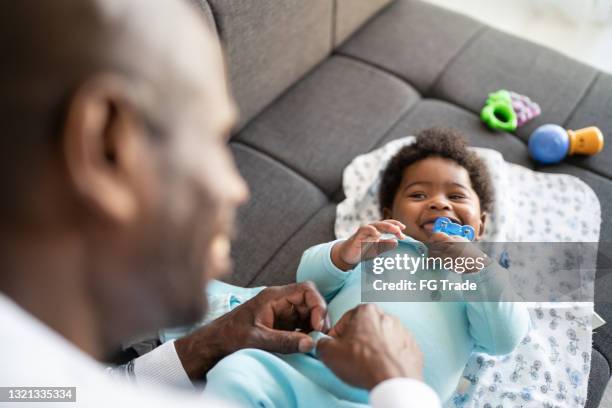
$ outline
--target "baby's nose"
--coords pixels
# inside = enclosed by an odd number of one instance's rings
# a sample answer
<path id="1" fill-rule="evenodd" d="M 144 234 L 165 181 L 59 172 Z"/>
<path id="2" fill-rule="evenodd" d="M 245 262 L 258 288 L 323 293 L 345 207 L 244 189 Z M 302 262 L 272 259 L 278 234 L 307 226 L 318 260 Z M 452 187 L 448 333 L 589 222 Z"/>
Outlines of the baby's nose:
<path id="1" fill-rule="evenodd" d="M 449 210 L 450 208 L 450 203 L 446 200 L 442 198 L 435 198 L 433 199 L 432 199 L 429 205 L 431 210 Z"/>

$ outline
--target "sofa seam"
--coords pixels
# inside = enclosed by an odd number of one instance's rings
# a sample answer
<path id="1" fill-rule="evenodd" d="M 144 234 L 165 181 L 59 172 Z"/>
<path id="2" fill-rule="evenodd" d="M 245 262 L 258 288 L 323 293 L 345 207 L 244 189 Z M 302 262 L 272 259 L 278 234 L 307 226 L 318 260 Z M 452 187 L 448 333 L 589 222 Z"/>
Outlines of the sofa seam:
<path id="1" fill-rule="evenodd" d="M 357 58 L 343 54 L 333 54 L 329 58 L 334 58 L 347 60 L 350 64 L 354 64 L 358 66 L 363 66 L 363 68 L 367 68 L 377 75 L 384 77 L 394 82 L 397 82 L 403 86 L 406 86 L 416 93 L 418 98 L 422 97 L 421 93 L 417 87 L 409 81 L 406 80 L 397 74 L 386 69 L 380 66 L 378 66 L 367 61 Z"/>
<path id="2" fill-rule="evenodd" d="M 480 118 L 480 112 L 474 110 L 470 107 L 460 102 L 457 102 L 429 95 L 421 94 L 421 101 L 427 100 L 443 102 L 454 106 L 459 108 Z M 524 145 L 527 145 L 527 141 L 522 139 L 518 134 L 506 132 L 509 135 L 516 139 Z"/>
<path id="3" fill-rule="evenodd" d="M 338 0 L 332 0 L 332 12 L 331 31 L 330 35 L 331 39 L 330 50 L 330 54 L 334 54 L 333 53 L 336 47 L 335 45 L 337 36 L 336 34 L 337 26 L 337 9 L 338 5 L 337 4 Z"/>
<path id="4" fill-rule="evenodd" d="M 406 109 L 407 110 L 399 115 L 397 120 L 393 121 L 366 151 L 360 154 L 367 153 L 376 148 L 379 142 L 408 114 L 423 100 L 422 95 L 416 87 L 394 74 L 388 72 L 364 61 L 340 54 L 334 54 L 323 61 L 326 61 L 333 57 L 343 58 L 353 63 L 364 65 L 365 67 L 372 68 L 380 74 L 386 75 L 403 85 L 409 86 L 410 90 L 414 92 L 416 97 L 415 102 Z M 233 135 L 230 143 L 241 144 L 277 162 L 316 187 L 321 193 L 327 197 L 328 201 L 336 203 L 333 198 L 339 189 L 337 188 L 327 194 L 323 187 L 287 162 L 270 151 L 262 148 L 244 139 L 240 139 L 240 133 Z"/>
<path id="5" fill-rule="evenodd" d="M 284 248 L 295 234 L 295 232 L 300 230 L 312 220 L 325 208 L 330 204 L 335 205 L 332 201 L 328 199 L 327 202 L 310 214 L 308 218 L 289 234 L 286 240 L 284 240 L 278 248 L 274 252 L 265 262 L 253 277 L 246 285 L 248 288 L 258 278 L 265 269 L 276 257 Z"/>
<path id="6" fill-rule="evenodd" d="M 592 90 L 596 82 L 601 75 L 601 70 L 596 70 L 592 80 L 585 89 L 583 93 L 579 99 L 576 104 L 568 115 L 566 119 L 563 123 L 564 129 L 571 120 L 577 111 L 584 100 Z"/>
<path id="7" fill-rule="evenodd" d="M 379 17 L 385 12 L 389 9 L 395 4 L 399 2 L 399 0 L 390 0 L 376 11 L 368 17 L 351 32 L 347 37 L 343 39 L 341 43 L 335 44 L 337 38 L 334 39 L 334 44 L 331 50 L 335 50 L 340 48 L 354 37 L 358 35 L 373 21 Z M 335 4 L 339 0 L 334 0 Z M 337 18 L 336 20 L 337 24 Z"/>
<path id="8" fill-rule="evenodd" d="M 415 84 L 403 77 L 400 74 L 385 67 L 354 55 L 344 53 L 338 50 L 334 50 L 331 56 L 336 56 L 352 60 L 368 66 L 375 69 L 380 71 L 408 85 L 412 88 L 421 96 L 422 94 L 419 88 Z"/>
<path id="9" fill-rule="evenodd" d="M 423 100 L 420 94 L 418 94 L 418 100 L 411 106 L 395 121 L 391 124 L 375 142 L 372 146 L 370 146 L 369 150 L 361 154 L 367 154 L 371 152 L 376 149 L 382 147 L 378 144 L 394 129 L 394 127 L 398 124 L 412 112 Z M 331 196 L 330 201 L 336 205 L 338 205 L 333 198 L 334 197 L 343 190 L 343 186 L 341 182 L 341 185 L 333 192 Z"/>
<path id="10" fill-rule="evenodd" d="M 583 170 L 583 171 L 591 173 L 595 176 L 599 177 L 608 182 L 612 182 L 612 178 L 609 176 L 602 173 L 598 170 L 584 167 L 585 166 L 570 162 L 564 161 L 558 164 L 562 164 L 566 166 L 570 166 L 576 169 Z M 536 164 L 534 170 L 539 171 L 545 170 L 549 166 L 541 164 Z M 579 178 L 581 177 L 575 176 Z M 545 172 L 547 171 L 542 171 Z"/>
<path id="11" fill-rule="evenodd" d="M 463 54 L 466 49 L 470 46 L 486 32 L 490 31 L 490 27 L 483 24 L 479 29 L 475 31 L 472 35 L 447 62 L 441 71 L 431 83 L 431 84 L 423 93 L 424 97 L 429 97 L 442 78 L 443 76 L 448 70 L 453 63 Z"/>
<path id="12" fill-rule="evenodd" d="M 379 145 L 381 141 L 385 139 L 399 123 L 410 115 L 416 108 L 419 104 L 423 102 L 424 98 L 421 96 L 418 101 L 411 106 L 398 120 L 394 122 L 380 138 L 376 140 L 376 141 L 372 148 L 373 151 L 373 149 L 383 147 Z"/>
<path id="13" fill-rule="evenodd" d="M 612 379 L 612 362 L 608 357 L 605 352 L 601 350 L 599 345 L 594 342 L 592 344 L 592 348 L 596 350 L 604 359 L 606 362 L 608 366 L 610 378 Z"/>
<path id="14" fill-rule="evenodd" d="M 329 195 L 316 183 L 304 174 L 299 171 L 293 167 L 289 165 L 283 160 L 275 156 L 269 152 L 262 150 L 257 146 L 245 141 L 241 140 L 232 140 L 228 145 L 241 145 L 246 148 L 259 154 L 281 166 L 284 170 L 288 170 L 296 176 L 305 181 L 317 189 L 317 191 L 323 195 L 328 201 L 330 200 Z"/>

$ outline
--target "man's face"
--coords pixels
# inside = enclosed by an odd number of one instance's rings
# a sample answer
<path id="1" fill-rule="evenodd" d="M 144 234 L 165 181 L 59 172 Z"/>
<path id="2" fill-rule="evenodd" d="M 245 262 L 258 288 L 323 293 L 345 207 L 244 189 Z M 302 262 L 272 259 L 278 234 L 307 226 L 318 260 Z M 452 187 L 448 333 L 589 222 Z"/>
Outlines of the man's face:
<path id="1" fill-rule="evenodd" d="M 226 141 L 233 123 L 233 108 L 226 94 L 218 94 L 216 100 L 215 112 L 202 116 L 203 110 L 195 108 L 202 105 L 195 103 L 192 112 L 185 112 L 184 118 L 171 136 L 170 147 L 161 177 L 166 181 L 165 196 L 159 197 L 162 210 L 167 218 L 169 232 L 174 230 L 173 239 L 165 242 L 167 246 L 175 246 L 175 252 L 181 254 L 176 260 L 180 262 L 183 256 L 185 274 L 177 268 L 169 279 L 172 284 L 181 286 L 172 302 L 178 303 L 177 315 L 183 312 L 197 316 L 204 311 L 205 301 L 202 291 L 208 281 L 231 273 L 230 246 L 235 210 L 248 196 L 246 185 L 236 169 Z M 194 309 L 189 313 L 190 303 Z"/>
<path id="2" fill-rule="evenodd" d="M 208 281 L 231 273 L 230 243 L 236 207 L 246 200 L 248 191 L 245 183 L 237 171 L 227 143 L 235 119 L 234 108 L 224 86 L 206 86 L 202 85 L 201 99 L 197 99 L 186 105 L 180 120 L 170 136 L 169 147 L 161 177 L 167 183 L 163 188 L 166 195 L 158 198 L 167 219 L 169 231 L 175 230 L 172 241 L 166 241 L 166 245 L 175 247 L 175 252 L 181 254 L 176 260 L 180 262 L 183 256 L 184 265 L 169 277 L 169 284 L 178 286 L 174 298 L 169 300 L 179 316 L 184 313 L 186 321 L 199 317 L 205 308 L 205 300 L 202 291 Z M 223 85 L 224 78 L 220 76 L 219 81 Z"/>
<path id="3" fill-rule="evenodd" d="M 467 170 L 453 161 L 437 157 L 431 157 L 419 161 L 407 167 L 404 172 L 402 181 L 396 193 L 391 210 L 385 210 L 386 215 L 398 220 L 406 225 L 405 233 L 420 241 L 428 241 L 431 235 L 435 219 L 442 216 L 447 217 L 456 223 L 463 225 L 471 225 L 476 232 L 476 238 L 480 237 L 484 231 L 484 218 L 481 213 L 479 198 L 471 185 L 470 178 Z"/>
<path id="4" fill-rule="evenodd" d="M 227 143 L 229 135 L 236 118 L 235 108 L 228 92 L 220 49 L 196 40 L 189 50 L 182 51 L 190 57 L 177 63 L 181 70 L 175 86 L 169 115 L 159 137 L 151 142 L 151 169 L 144 205 L 144 226 L 139 234 L 144 243 L 144 250 L 136 254 L 141 267 L 133 268 L 138 275 L 133 278 L 148 287 L 142 291 L 148 293 L 146 303 L 155 305 L 155 314 L 165 315 L 163 325 L 185 324 L 200 318 L 206 306 L 203 290 L 209 280 L 221 277 L 231 271 L 230 242 L 236 208 L 248 198 L 248 188 L 237 171 Z M 143 273 L 142 264 L 149 270 Z M 193 39 L 202 37 L 194 34 Z"/>

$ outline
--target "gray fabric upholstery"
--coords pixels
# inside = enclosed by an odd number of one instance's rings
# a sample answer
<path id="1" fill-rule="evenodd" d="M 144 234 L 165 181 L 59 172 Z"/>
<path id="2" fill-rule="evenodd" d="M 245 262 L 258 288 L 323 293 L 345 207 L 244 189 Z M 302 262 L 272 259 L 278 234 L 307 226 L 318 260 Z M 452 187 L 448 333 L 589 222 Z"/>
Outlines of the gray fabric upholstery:
<path id="1" fill-rule="evenodd" d="M 377 144 L 381 146 L 391 140 L 415 134 L 422 129 L 433 126 L 444 126 L 460 129 L 465 135 L 470 145 L 494 149 L 502 152 L 505 160 L 533 168 L 533 163 L 529 158 L 524 143 L 517 138 L 509 134 L 500 134 L 492 136 L 476 114 L 444 101 L 429 99 L 423 99 L 403 118 L 397 123 L 389 134 Z"/>
<path id="2" fill-rule="evenodd" d="M 433 125 L 454 126 L 464 131 L 472 145 L 498 149 L 507 160 L 544 171 L 574 174 L 592 187 L 601 201 L 604 222 L 600 239 L 609 244 L 612 240 L 612 154 L 609 145 L 598 157 L 569 159 L 557 166 L 538 167 L 528 158 L 526 139 L 535 126 L 549 121 L 574 128 L 597 124 L 609 138 L 612 133 L 612 77 L 555 52 L 494 30 L 469 18 L 414 0 L 397 0 L 386 6 L 387 0 L 210 0 L 212 15 L 227 54 L 232 84 L 243 118 L 230 144 L 240 171 L 251 188 L 251 200 L 238 211 L 238 232 L 232 249 L 235 265 L 231 282 L 242 285 L 270 285 L 292 282 L 302 252 L 312 245 L 332 239 L 336 203 L 342 199 L 341 172 L 354 157 L 392 140 Z M 594 333 L 594 352 L 589 388 L 589 408 L 596 407 L 610 374 L 609 363 L 612 359 L 612 259 L 599 259 L 596 309 L 609 323 Z M 477 117 L 488 93 L 504 87 L 530 96 L 542 106 L 544 114 L 514 135 L 489 131 Z M 204 0 L 197 0 L 206 14 Z M 333 51 L 331 45 L 343 43 Z"/>
<path id="3" fill-rule="evenodd" d="M 382 8 L 392 2 L 392 0 L 335 0 L 336 11 L 335 16 L 334 44 L 337 46 L 343 42 L 364 23 Z"/>
<path id="4" fill-rule="evenodd" d="M 251 188 L 251 198 L 248 203 L 240 208 L 237 215 L 237 235 L 233 244 L 234 274 L 229 278 L 232 283 L 246 286 L 280 247 L 327 202 L 325 195 L 309 181 L 296 174 L 281 164 L 250 148 L 233 142 L 231 146 L 239 170 Z"/>
<path id="5" fill-rule="evenodd" d="M 337 50 L 337 52 L 365 61 L 389 71 L 403 78 L 422 93 L 428 90 L 450 61 L 483 29 L 483 25 L 474 20 L 439 8 L 428 4 L 414 1 L 398 0 L 386 9 Z"/>
<path id="6" fill-rule="evenodd" d="M 285 243 L 278 251 L 272 259 L 270 263 L 266 265 L 261 272 L 252 283 L 251 286 L 265 285 L 272 281 L 276 284 L 283 284 L 295 282 L 295 276 L 296 268 L 305 249 L 311 246 L 330 241 L 335 239 L 334 230 L 335 215 L 336 207 L 335 203 L 329 203 L 322 208 Z"/>
<path id="7" fill-rule="evenodd" d="M 217 35 L 217 29 L 212 11 L 209 5 L 206 0 L 188 0 L 188 2 L 195 6 L 200 12 L 203 16 L 205 21 L 213 33 L 213 34 Z"/>
<path id="8" fill-rule="evenodd" d="M 595 69 L 570 59 L 556 52 L 490 28 L 481 32 L 448 66 L 432 91 L 432 96 L 449 101 L 475 112 L 480 112 L 489 92 L 504 88 L 529 96 L 541 106 L 543 114 L 520 128 L 515 132 L 526 140 L 533 130 L 538 126 L 545 123 L 563 124 L 569 117 L 595 78 L 596 73 Z"/>
<path id="9" fill-rule="evenodd" d="M 604 135 L 608 136 L 607 143 L 601 153 L 592 157 L 575 157 L 570 159 L 569 162 L 578 166 L 592 170 L 607 177 L 612 177 L 612 146 L 609 137 L 612 136 L 612 75 L 600 73 L 592 85 L 566 124 L 566 128 L 577 129 L 589 126 L 596 125 L 601 129 Z"/>
<path id="10" fill-rule="evenodd" d="M 607 362 L 603 356 L 597 351 L 593 350 L 591 362 L 591 368 L 590 375 L 591 381 L 588 388 L 587 402 L 584 408 L 596 408 L 601 400 L 607 383 L 606 379 L 610 378 L 610 370 Z M 601 407 L 604 408 L 610 408 L 608 407 Z"/>
<path id="11" fill-rule="evenodd" d="M 233 0 L 208 0 L 227 56 L 231 84 L 233 92 L 241 113 L 239 128 L 328 55 L 331 50 L 331 25 L 333 5 L 331 0 L 310 0 L 306 2 L 302 0 L 259 0 L 255 1 Z"/>
<path id="12" fill-rule="evenodd" d="M 387 74 L 362 63 L 342 57 L 332 57 L 272 105 L 237 136 L 237 140 L 255 147 L 277 159 L 311 180 L 330 195 L 339 188 L 343 169 L 356 155 L 369 151 L 384 134 L 417 100 L 417 94 L 410 86 Z"/>

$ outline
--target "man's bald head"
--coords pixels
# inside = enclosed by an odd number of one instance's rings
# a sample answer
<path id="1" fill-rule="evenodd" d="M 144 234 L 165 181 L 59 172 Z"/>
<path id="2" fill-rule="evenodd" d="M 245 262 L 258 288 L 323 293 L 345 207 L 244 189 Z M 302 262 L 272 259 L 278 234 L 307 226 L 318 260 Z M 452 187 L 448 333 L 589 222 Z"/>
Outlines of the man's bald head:
<path id="1" fill-rule="evenodd" d="M 80 302 L 65 309 L 83 311 L 78 316 L 97 326 L 87 331 L 75 328 L 75 333 L 91 333 L 105 346 L 139 332 L 195 320 L 203 310 L 202 289 L 206 281 L 229 268 L 228 239 L 235 207 L 246 198 L 246 187 L 236 170 L 225 142 L 236 113 L 228 93 L 220 47 L 201 19 L 183 0 L 21 0 L 0 5 L 0 122 L 4 128 L 0 144 L 0 226 L 6 234 L 0 241 L 0 254 L 12 254 L 0 279 L 0 290 L 23 302 L 24 306 L 71 339 L 77 336 L 52 321 L 60 316 L 58 300 Z M 31 287 L 46 289 L 42 296 L 34 296 Z"/>
<path id="2" fill-rule="evenodd" d="M 96 75 L 112 74 L 125 79 L 127 85 L 124 90 L 150 125 L 165 126 L 176 111 L 184 108 L 186 97 L 204 89 L 211 94 L 196 96 L 203 99 L 211 95 L 226 97 L 227 93 L 220 48 L 200 17 L 182 0 L 89 0 L 55 0 L 51 1 L 21 0 L 0 5 L 0 95 L 0 119 L 6 136 L 1 142 L 1 169 L 4 174 L 11 173 L 12 188 L 6 188 L 2 177 L 2 200 L 6 205 L 14 196 L 12 192 L 23 189 L 23 180 L 13 176 L 28 177 L 32 163 L 41 159 L 46 150 L 62 130 L 63 122 L 70 99 L 79 87 Z M 213 107 L 221 105 L 217 99 L 209 98 Z M 216 113 L 203 109 L 203 114 Z M 225 107 L 231 103 L 225 99 Z M 25 167 L 24 159 L 30 162 Z M 234 114 L 231 110 L 225 116 Z"/>

